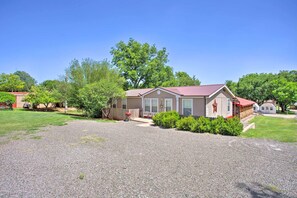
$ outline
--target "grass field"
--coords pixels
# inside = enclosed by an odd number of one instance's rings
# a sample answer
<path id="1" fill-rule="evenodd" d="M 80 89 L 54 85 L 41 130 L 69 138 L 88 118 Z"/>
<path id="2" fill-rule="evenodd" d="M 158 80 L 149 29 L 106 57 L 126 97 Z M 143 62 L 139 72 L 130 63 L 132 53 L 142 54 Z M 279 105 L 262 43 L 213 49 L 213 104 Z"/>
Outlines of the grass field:
<path id="1" fill-rule="evenodd" d="M 240 136 L 244 137 L 259 138 L 267 139 L 271 139 L 283 142 L 297 142 L 297 120 L 295 119 L 290 119 L 278 118 L 261 116 L 257 116 L 250 122 L 255 122 L 256 125 L 256 129 L 251 129 Z"/>
<path id="2" fill-rule="evenodd" d="M 66 122 L 71 120 L 82 119 L 89 119 L 85 117 L 71 115 L 67 115 L 62 113 L 54 112 L 39 112 L 29 111 L 18 109 L 20 110 L 16 110 L 10 111 L 11 110 L 0 111 L 0 136 L 2 136 L 8 134 L 13 131 L 24 131 L 31 132 L 45 126 L 52 125 L 58 126 L 65 125 Z M 100 122 L 109 122 L 109 120 L 96 119 L 92 119 Z M 115 121 L 110 121 L 113 122 Z"/>

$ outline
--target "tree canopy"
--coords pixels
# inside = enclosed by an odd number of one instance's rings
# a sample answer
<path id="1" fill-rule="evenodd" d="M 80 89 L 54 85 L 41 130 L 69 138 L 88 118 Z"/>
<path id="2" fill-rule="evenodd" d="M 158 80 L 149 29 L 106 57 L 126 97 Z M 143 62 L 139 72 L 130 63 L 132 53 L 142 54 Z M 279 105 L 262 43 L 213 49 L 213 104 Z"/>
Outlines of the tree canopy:
<path id="1" fill-rule="evenodd" d="M 64 79 L 64 83 L 60 84 L 59 88 L 60 92 L 66 92 L 70 105 L 83 109 L 87 114 L 89 116 L 94 117 L 98 117 L 101 113 L 103 108 L 108 108 L 110 101 L 116 98 L 124 97 L 123 90 L 125 79 L 121 77 L 118 70 L 112 66 L 109 62 L 105 60 L 101 61 L 97 61 L 90 59 L 84 59 L 80 62 L 77 60 L 73 60 L 70 64 L 69 68 L 66 69 L 66 73 Z"/>
<path id="2" fill-rule="evenodd" d="M 191 77 L 185 72 L 176 72 L 174 75 L 173 68 L 167 65 L 168 59 L 168 54 L 165 48 L 158 50 L 155 45 L 151 45 L 147 43 L 143 43 L 138 42 L 131 38 L 127 43 L 120 41 L 116 46 L 112 48 L 111 53 L 113 55 L 112 62 L 119 70 L 121 74 L 126 80 L 125 89 L 146 88 L 156 87 L 163 86 L 179 86 L 200 85 L 200 82 L 195 76 Z"/>
<path id="3" fill-rule="evenodd" d="M 24 82 L 25 83 L 23 89 L 20 91 L 30 91 L 31 87 L 37 84 L 37 82 L 31 75 L 24 71 L 17 71 L 13 73 L 15 74 L 13 75 L 16 75 L 20 77 L 20 80 Z"/>
<path id="4" fill-rule="evenodd" d="M 6 91 L 10 92 L 19 91 L 23 89 L 25 84 L 23 81 L 21 81 L 20 77 L 17 75 L 11 74 L 7 74 L 4 73 L 0 74 L 0 91 Z"/>

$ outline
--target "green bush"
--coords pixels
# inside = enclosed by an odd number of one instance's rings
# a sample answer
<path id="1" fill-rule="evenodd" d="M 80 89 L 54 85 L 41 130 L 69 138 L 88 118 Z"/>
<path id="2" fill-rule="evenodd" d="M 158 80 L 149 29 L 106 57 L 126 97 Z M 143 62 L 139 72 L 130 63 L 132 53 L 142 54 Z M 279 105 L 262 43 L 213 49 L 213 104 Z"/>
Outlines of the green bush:
<path id="1" fill-rule="evenodd" d="M 243 124 L 241 123 L 239 118 L 238 117 L 234 117 L 234 118 L 227 119 L 227 120 L 224 125 L 222 134 L 225 135 L 236 136 L 240 135 L 243 129 Z"/>
<path id="2" fill-rule="evenodd" d="M 16 100 L 15 96 L 9 93 L 4 92 L 0 92 L 0 103 L 6 103 L 7 106 L 11 109 L 12 109 L 13 102 L 14 103 L 16 102 Z"/>
<path id="3" fill-rule="evenodd" d="M 170 111 L 166 112 L 162 112 L 158 113 L 157 114 L 152 117 L 154 118 L 152 118 L 155 125 L 160 126 L 166 128 L 174 128 L 176 127 L 176 123 L 180 118 L 179 114 L 175 111 Z"/>
<path id="4" fill-rule="evenodd" d="M 177 121 L 176 126 L 178 130 L 181 130 L 190 131 L 191 127 L 191 124 L 192 126 L 194 122 L 195 124 L 195 118 L 191 116 L 187 117 L 181 119 Z"/>
<path id="5" fill-rule="evenodd" d="M 195 121 L 191 126 L 190 131 L 195 132 L 203 133 L 206 132 L 210 132 L 211 130 L 211 123 L 210 119 L 202 116 L 195 120 Z"/>
<path id="6" fill-rule="evenodd" d="M 211 128 L 210 132 L 214 134 L 222 134 L 224 129 L 225 121 L 225 120 L 222 116 L 218 116 L 217 118 L 211 121 Z"/>

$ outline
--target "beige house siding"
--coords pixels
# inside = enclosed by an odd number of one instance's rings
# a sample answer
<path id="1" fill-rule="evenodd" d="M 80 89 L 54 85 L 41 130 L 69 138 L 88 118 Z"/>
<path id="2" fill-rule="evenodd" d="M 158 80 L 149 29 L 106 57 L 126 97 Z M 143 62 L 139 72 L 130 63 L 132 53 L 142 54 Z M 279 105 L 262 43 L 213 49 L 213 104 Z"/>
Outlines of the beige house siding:
<path id="1" fill-rule="evenodd" d="M 211 98 L 207 98 L 206 113 L 206 117 L 213 117 L 222 116 L 226 118 L 227 117 L 232 116 L 233 109 L 232 101 L 232 97 L 230 94 L 223 90 L 220 91 L 212 97 Z M 215 100 L 216 100 L 217 106 L 217 112 L 213 112 L 213 105 Z M 230 101 L 230 109 L 228 112 L 228 98 Z"/>
<path id="2" fill-rule="evenodd" d="M 179 98 L 179 114 L 183 115 L 183 111 L 182 107 L 183 109 L 182 103 L 183 99 L 192 99 L 193 101 L 193 116 L 205 116 L 205 105 L 204 98 L 200 98 L 182 97 L 183 98 Z"/>
<path id="3" fill-rule="evenodd" d="M 25 95 L 17 95 L 16 98 L 16 107 L 18 108 L 22 108 L 25 103 L 26 102 L 21 101 L 24 99 Z"/>
<path id="4" fill-rule="evenodd" d="M 158 91 L 160 90 L 157 90 L 149 94 L 144 96 L 144 98 L 157 98 L 158 100 L 158 111 L 161 112 L 165 111 L 165 99 L 172 99 L 172 110 L 176 110 L 176 96 L 172 94 L 165 92 L 161 90 L 160 91 L 158 95 Z"/>
<path id="5" fill-rule="evenodd" d="M 142 107 L 142 99 L 139 97 L 135 98 L 129 97 L 127 99 L 127 109 L 140 109 L 141 111 Z"/>

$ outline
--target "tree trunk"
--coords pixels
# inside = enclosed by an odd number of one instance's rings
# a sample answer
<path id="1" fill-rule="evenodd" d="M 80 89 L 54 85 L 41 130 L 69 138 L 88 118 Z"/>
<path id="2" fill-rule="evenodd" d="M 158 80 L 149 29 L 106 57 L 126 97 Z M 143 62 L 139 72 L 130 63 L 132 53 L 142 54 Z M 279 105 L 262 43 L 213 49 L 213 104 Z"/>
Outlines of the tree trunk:
<path id="1" fill-rule="evenodd" d="M 283 112 L 283 114 L 286 110 L 286 105 L 282 103 L 280 103 L 281 108 L 281 112 Z"/>
<path id="2" fill-rule="evenodd" d="M 44 104 L 46 108 L 46 112 L 48 109 L 48 104 Z"/>
<path id="3" fill-rule="evenodd" d="M 67 114 L 68 106 L 67 99 L 65 102 L 65 114 Z"/>

